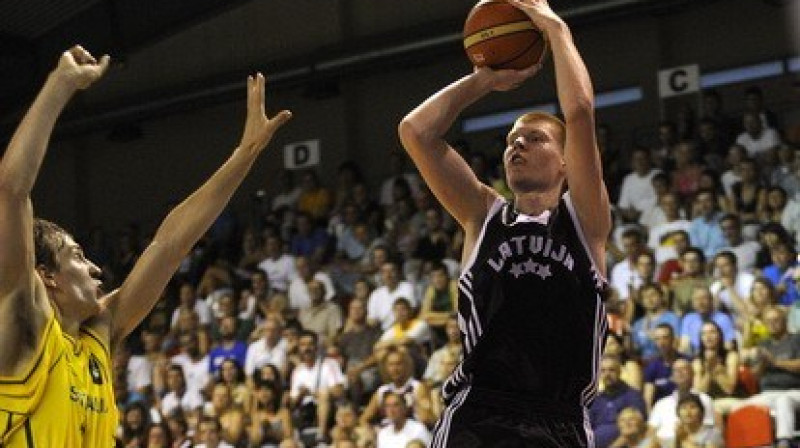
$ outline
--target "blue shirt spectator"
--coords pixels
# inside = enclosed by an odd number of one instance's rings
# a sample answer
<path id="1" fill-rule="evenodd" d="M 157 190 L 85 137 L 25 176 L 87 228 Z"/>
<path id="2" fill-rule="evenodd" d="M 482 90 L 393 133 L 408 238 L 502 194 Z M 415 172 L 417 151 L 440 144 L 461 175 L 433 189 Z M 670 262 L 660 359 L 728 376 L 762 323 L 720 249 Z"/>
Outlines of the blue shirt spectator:
<path id="1" fill-rule="evenodd" d="M 778 303 L 785 306 L 790 306 L 800 298 L 797 288 L 797 284 L 795 280 L 795 271 L 798 267 L 796 260 L 796 253 L 787 243 L 779 242 L 770 250 L 771 264 L 763 269 L 762 275 L 770 281 L 775 288 L 778 295 Z"/>
<path id="2" fill-rule="evenodd" d="M 674 313 L 667 310 L 663 291 L 659 285 L 654 283 L 648 283 L 640 286 L 639 293 L 645 313 L 643 317 L 635 321 L 632 327 L 632 336 L 634 349 L 641 359 L 648 360 L 658 355 L 658 350 L 654 338 L 654 333 L 659 324 L 667 324 L 671 326 L 674 334 L 678 334 L 680 327 L 680 318 Z"/>
<path id="3" fill-rule="evenodd" d="M 686 314 L 683 318 L 681 323 L 680 342 L 680 350 L 685 353 L 697 353 L 700 347 L 700 337 L 702 324 L 707 321 L 713 321 L 720 327 L 726 347 L 732 348 L 735 340 L 736 332 L 732 319 L 726 314 L 716 310 L 713 307 L 713 296 L 708 288 L 699 286 L 692 289 L 692 303 L 694 311 Z"/>
<path id="4" fill-rule="evenodd" d="M 616 356 L 606 355 L 601 362 L 600 373 L 601 381 L 604 385 L 604 389 L 599 393 L 589 409 L 589 416 L 592 427 L 595 433 L 596 447 L 601 448 L 608 448 L 620 434 L 617 424 L 617 416 L 624 408 L 633 407 L 641 411 L 644 416 L 646 412 L 646 405 L 640 392 L 632 388 L 620 379 L 621 371 L 620 361 Z"/>
<path id="5" fill-rule="evenodd" d="M 726 240 L 719 224 L 722 217 L 723 213 L 717 210 L 717 201 L 716 194 L 711 190 L 702 190 L 697 193 L 696 199 L 697 207 L 697 217 L 691 221 L 689 232 L 691 245 L 700 248 L 703 252 L 707 259 L 712 259 L 718 251 L 727 246 Z"/>

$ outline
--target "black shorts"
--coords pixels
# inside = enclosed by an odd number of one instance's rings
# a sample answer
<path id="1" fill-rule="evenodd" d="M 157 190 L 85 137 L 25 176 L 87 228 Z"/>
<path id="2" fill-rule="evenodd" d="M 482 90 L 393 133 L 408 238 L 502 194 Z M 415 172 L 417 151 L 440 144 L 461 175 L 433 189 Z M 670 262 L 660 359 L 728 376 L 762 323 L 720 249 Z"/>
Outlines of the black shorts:
<path id="1" fill-rule="evenodd" d="M 512 404 L 502 399 L 471 398 L 465 390 L 456 395 L 441 417 L 434 430 L 431 448 L 476 448 L 480 447 L 509 448 L 594 448 L 593 436 L 589 423 L 580 414 L 560 412 L 563 409 L 550 409 L 546 406 L 538 406 L 534 409 L 529 407 L 521 408 L 518 402 Z"/>

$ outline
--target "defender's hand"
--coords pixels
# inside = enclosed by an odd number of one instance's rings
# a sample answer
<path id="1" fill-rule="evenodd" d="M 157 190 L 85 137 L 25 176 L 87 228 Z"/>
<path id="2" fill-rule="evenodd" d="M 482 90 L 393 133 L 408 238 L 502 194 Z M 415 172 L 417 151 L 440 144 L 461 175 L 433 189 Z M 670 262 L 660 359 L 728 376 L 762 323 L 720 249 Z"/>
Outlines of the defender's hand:
<path id="1" fill-rule="evenodd" d="M 247 83 L 247 116 L 245 126 L 240 144 L 240 147 L 247 147 L 260 152 L 267 144 L 277 130 L 291 118 L 292 114 L 287 110 L 283 110 L 271 119 L 266 116 L 265 107 L 265 80 L 263 74 L 259 73 L 254 77 L 249 75 Z"/>
<path id="2" fill-rule="evenodd" d="M 111 58 L 107 55 L 102 56 L 99 62 L 86 50 L 79 45 L 76 45 L 63 53 L 55 70 L 54 74 L 73 88 L 79 90 L 85 89 L 102 77 L 108 68 Z"/>

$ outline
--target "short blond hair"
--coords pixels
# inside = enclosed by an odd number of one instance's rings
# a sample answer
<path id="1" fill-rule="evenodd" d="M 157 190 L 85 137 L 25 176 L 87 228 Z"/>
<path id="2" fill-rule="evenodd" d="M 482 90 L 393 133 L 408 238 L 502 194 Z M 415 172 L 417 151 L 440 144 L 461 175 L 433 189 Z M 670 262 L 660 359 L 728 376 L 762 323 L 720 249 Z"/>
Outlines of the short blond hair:
<path id="1" fill-rule="evenodd" d="M 566 126 L 564 122 L 555 115 L 544 112 L 536 111 L 532 112 L 526 113 L 518 117 L 515 121 L 515 123 L 519 123 L 547 122 L 552 124 L 558 132 L 555 138 L 560 143 L 563 149 L 566 138 Z"/>

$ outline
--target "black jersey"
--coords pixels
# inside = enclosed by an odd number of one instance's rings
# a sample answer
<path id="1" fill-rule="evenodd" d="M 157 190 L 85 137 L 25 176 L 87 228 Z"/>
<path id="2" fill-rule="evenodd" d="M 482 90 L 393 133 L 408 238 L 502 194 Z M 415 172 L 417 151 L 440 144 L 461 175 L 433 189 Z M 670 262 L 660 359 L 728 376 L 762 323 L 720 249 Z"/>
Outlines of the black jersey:
<path id="1" fill-rule="evenodd" d="M 597 375 L 607 327 L 605 309 L 600 296 L 607 282 L 593 263 L 567 192 L 562 196 L 556 209 L 536 217 L 515 214 L 511 203 L 498 199 L 489 212 L 475 247 L 459 279 L 459 320 L 464 346 L 464 359 L 444 385 L 444 397 L 447 402 L 462 400 L 469 390 L 482 395 L 510 398 L 526 405 L 547 407 L 551 404 L 572 414 L 581 414 L 596 394 Z"/>

